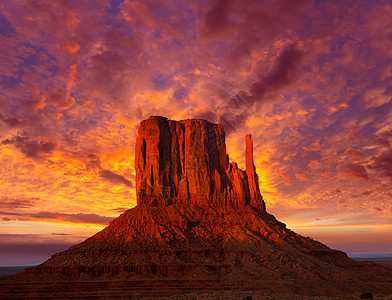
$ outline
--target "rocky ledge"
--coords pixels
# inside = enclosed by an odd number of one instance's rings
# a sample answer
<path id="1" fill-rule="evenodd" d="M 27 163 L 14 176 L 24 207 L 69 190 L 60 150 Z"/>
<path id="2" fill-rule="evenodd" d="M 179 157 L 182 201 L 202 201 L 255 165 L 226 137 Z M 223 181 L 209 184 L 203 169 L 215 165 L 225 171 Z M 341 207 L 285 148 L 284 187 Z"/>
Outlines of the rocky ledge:
<path id="1" fill-rule="evenodd" d="M 3 298 L 38 298 L 47 297 L 70 298 L 98 298 L 140 296 L 140 297 L 182 294 L 191 292 L 232 290 L 265 291 L 306 295 L 330 296 L 353 295 L 369 291 L 387 294 L 392 290 L 392 270 L 369 262 L 356 262 L 348 258 L 344 252 L 330 249 L 326 245 L 295 233 L 268 213 L 260 193 L 258 179 L 253 161 L 253 142 L 250 134 L 245 137 L 246 171 L 240 170 L 235 162 L 229 162 L 225 144 L 225 136 L 222 126 L 203 120 L 172 121 L 162 117 L 151 117 L 141 123 L 136 141 L 136 188 L 138 205 L 113 220 L 104 230 L 63 252 L 53 255 L 50 259 L 38 266 L 29 268 L 22 273 L 0 280 L 0 290 Z"/>

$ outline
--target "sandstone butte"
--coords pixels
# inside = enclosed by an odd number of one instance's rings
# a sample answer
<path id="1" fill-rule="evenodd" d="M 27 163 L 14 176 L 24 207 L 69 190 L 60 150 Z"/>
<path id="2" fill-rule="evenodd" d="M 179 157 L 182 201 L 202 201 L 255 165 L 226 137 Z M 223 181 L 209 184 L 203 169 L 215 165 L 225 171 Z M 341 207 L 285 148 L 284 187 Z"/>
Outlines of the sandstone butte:
<path id="1" fill-rule="evenodd" d="M 0 280 L 0 298 L 47 297 L 73 298 L 114 297 L 152 297 L 211 292 L 207 298 L 223 297 L 213 293 L 226 293 L 224 298 L 252 295 L 257 299 L 309 299 L 315 296 L 336 297 L 352 295 L 357 296 L 363 292 L 392 294 L 392 269 L 369 262 L 357 262 L 350 259 L 344 252 L 331 249 L 319 242 L 293 232 L 267 212 L 259 187 L 259 181 L 253 161 L 253 142 L 250 134 L 245 137 L 245 171 L 239 169 L 235 162 L 229 162 L 225 144 L 225 134 L 222 126 L 203 120 L 190 119 L 176 122 L 163 117 L 155 116 L 141 122 L 136 140 L 135 157 L 137 206 L 128 210 L 112 221 L 104 230 L 63 252 L 55 254 L 47 261 L 38 266 L 28 268 L 23 272 Z"/>
<path id="2" fill-rule="evenodd" d="M 177 122 L 163 117 L 152 117 L 141 122 L 136 140 L 135 159 L 137 203 L 155 206 L 165 206 L 173 204 L 192 206 L 224 207 L 229 206 L 241 208 L 250 205 L 261 210 L 265 211 L 265 205 L 260 193 L 258 179 L 253 161 L 253 142 L 250 134 L 246 136 L 246 171 L 240 170 L 235 162 L 229 162 L 229 157 L 226 152 L 225 135 L 222 125 L 214 124 L 204 120 L 189 119 Z"/>

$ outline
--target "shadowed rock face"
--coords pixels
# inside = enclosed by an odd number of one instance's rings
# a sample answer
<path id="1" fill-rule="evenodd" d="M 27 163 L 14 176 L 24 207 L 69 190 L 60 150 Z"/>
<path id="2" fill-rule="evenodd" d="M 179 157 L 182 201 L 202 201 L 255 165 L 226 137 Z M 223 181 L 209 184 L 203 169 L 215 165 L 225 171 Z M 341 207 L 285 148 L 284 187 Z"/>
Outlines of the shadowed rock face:
<path id="1" fill-rule="evenodd" d="M 249 205 L 265 211 L 265 205 L 259 190 L 258 179 L 253 162 L 253 142 L 250 135 L 246 135 L 246 172 L 238 168 L 235 162 L 230 163 L 226 150 L 224 129 L 221 125 L 211 123 L 205 120 L 190 119 L 179 121 L 173 121 L 157 115 L 141 122 L 136 140 L 135 159 L 137 200 L 139 204 L 146 204 L 157 206 L 176 204 L 207 206 L 227 206 L 242 207 Z"/>

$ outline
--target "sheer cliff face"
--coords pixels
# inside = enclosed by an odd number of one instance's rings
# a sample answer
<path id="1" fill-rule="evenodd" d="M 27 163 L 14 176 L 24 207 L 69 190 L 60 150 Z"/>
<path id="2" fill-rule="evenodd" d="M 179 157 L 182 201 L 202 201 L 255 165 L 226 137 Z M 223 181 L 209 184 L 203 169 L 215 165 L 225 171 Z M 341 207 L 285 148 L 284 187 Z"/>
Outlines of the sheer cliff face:
<path id="1" fill-rule="evenodd" d="M 265 206 L 259 191 L 258 179 L 253 162 L 253 143 L 249 134 L 246 138 L 246 172 L 238 168 L 236 162 L 229 163 L 226 152 L 225 137 L 222 125 L 211 123 L 205 120 L 190 119 L 179 121 L 172 121 L 163 117 L 155 116 L 141 122 L 136 140 L 135 162 L 136 176 L 136 187 L 138 204 L 147 204 L 157 206 L 175 203 L 180 204 L 206 206 L 221 206 L 228 205 L 240 207 L 248 205 L 264 210 Z"/>

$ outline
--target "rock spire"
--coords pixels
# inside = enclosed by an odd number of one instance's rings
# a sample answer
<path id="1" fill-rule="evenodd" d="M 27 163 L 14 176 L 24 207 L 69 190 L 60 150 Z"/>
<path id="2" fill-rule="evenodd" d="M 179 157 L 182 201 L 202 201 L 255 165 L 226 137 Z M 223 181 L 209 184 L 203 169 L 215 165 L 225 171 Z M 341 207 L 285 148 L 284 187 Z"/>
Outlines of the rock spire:
<path id="1" fill-rule="evenodd" d="M 247 134 L 245 137 L 246 148 L 245 153 L 246 168 L 246 172 L 248 180 L 250 197 L 250 205 L 260 209 L 265 209 L 265 205 L 259 190 L 259 179 L 254 165 L 253 156 L 253 142 L 251 134 Z"/>
<path id="2" fill-rule="evenodd" d="M 224 206 L 228 205 L 239 207 L 250 205 L 259 209 L 265 210 L 265 205 L 259 190 L 258 179 L 253 161 L 253 142 L 250 135 L 246 135 L 246 172 L 238 168 L 235 162 L 229 163 L 229 158 L 226 152 L 224 128 L 219 124 L 214 124 L 205 120 L 193 119 L 178 121 L 173 121 L 161 116 L 153 116 L 141 122 L 136 140 L 135 159 L 137 204 L 147 204 L 155 206 L 164 206 L 172 204 L 207 206 Z"/>
<path id="3" fill-rule="evenodd" d="M 235 162 L 230 163 L 226 151 L 223 126 L 202 120 L 173 121 L 157 116 L 141 122 L 136 142 L 136 169 L 138 205 L 124 212 L 100 232 L 65 251 L 56 254 L 40 265 L 28 268 L 23 272 L 0 280 L 0 298 L 48 298 L 90 298 L 161 297 L 191 293 L 226 291 L 232 291 L 265 292 L 265 297 L 281 292 L 289 294 L 278 298 L 287 299 L 309 297 L 309 295 L 352 296 L 364 290 L 371 290 L 380 294 L 389 294 L 392 289 L 392 269 L 368 262 L 355 262 L 338 250 L 332 250 L 325 245 L 308 237 L 304 237 L 287 228 L 272 215 L 267 213 L 259 191 L 258 180 L 253 160 L 253 142 L 250 134 L 245 137 L 246 149 L 246 171 L 240 170 Z"/>

